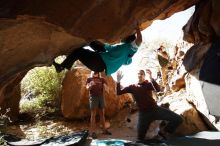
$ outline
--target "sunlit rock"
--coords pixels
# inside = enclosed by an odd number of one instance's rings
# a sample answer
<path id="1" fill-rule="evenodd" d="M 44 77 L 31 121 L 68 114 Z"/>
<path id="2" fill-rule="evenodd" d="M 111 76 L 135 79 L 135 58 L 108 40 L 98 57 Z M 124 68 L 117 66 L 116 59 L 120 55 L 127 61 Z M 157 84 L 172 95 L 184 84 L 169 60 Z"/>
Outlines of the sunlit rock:
<path id="1" fill-rule="evenodd" d="M 69 119 L 80 119 L 91 116 L 90 115 L 89 100 L 88 90 L 86 88 L 86 81 L 87 79 L 90 75 L 90 71 L 84 67 L 80 67 L 82 68 L 75 68 L 71 71 L 67 72 L 67 73 L 63 81 L 62 97 L 61 106 L 63 116 Z M 104 95 L 106 103 L 105 113 L 107 117 L 110 117 L 114 115 L 124 106 L 126 102 L 131 102 L 131 97 L 126 94 L 119 97 L 116 94 L 115 87 L 116 89 L 116 84 L 112 77 L 104 77 L 107 82 L 109 89 L 109 91 L 104 91 Z"/>
<path id="2" fill-rule="evenodd" d="M 168 96 L 163 99 L 162 103 L 168 103 L 170 104 L 169 109 L 180 115 L 183 119 L 183 123 L 177 128 L 176 133 L 179 134 L 183 135 L 190 134 L 206 130 L 208 130 L 208 128 L 204 122 L 199 113 L 187 100 L 188 95 L 186 91 L 185 90 L 181 90 L 178 92 L 176 92 Z"/>
<path id="3" fill-rule="evenodd" d="M 219 118 L 212 115 L 210 115 L 204 95 L 202 91 L 202 83 L 199 79 L 198 81 L 198 70 L 196 70 L 190 74 L 187 75 L 185 79 L 186 79 L 186 90 L 188 94 L 187 93 L 187 100 L 192 103 L 199 112 L 202 113 L 203 117 L 203 119 L 210 128 L 214 130 L 218 129 L 219 131 L 220 127 L 220 124 L 218 120 Z"/>

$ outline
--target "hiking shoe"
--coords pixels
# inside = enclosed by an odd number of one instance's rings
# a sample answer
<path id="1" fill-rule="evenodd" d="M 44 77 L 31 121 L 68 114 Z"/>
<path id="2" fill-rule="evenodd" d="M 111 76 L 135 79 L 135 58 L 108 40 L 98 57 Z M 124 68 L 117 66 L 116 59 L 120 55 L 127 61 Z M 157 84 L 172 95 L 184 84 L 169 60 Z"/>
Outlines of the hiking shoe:
<path id="1" fill-rule="evenodd" d="M 112 133 L 107 130 L 103 130 L 102 134 L 107 135 L 112 135 Z"/>
<path id="2" fill-rule="evenodd" d="M 63 67 L 59 64 L 54 61 L 53 60 L 53 64 L 55 68 L 57 73 L 60 73 L 63 69 L 64 71 L 64 67 Z"/>
<path id="3" fill-rule="evenodd" d="M 161 135 L 159 136 L 163 137 L 164 140 L 168 140 L 172 138 L 173 137 L 175 137 L 173 135 L 167 132 L 161 131 L 160 131 L 158 135 Z"/>
<path id="4" fill-rule="evenodd" d="M 97 136 L 95 132 L 92 132 L 90 136 L 91 137 L 94 139 L 97 139 Z"/>
<path id="5" fill-rule="evenodd" d="M 158 135 L 155 136 L 151 139 L 158 139 L 156 140 L 166 141 L 166 139 L 162 136 L 158 134 Z"/>

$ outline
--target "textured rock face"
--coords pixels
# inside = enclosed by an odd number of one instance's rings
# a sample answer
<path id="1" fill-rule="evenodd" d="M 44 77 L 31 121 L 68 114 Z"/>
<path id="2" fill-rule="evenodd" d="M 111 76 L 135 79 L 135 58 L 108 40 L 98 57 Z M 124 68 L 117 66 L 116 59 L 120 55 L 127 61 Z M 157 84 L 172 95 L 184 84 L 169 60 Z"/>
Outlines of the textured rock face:
<path id="1" fill-rule="evenodd" d="M 189 42 L 195 43 L 204 42 L 209 42 L 210 39 L 214 34 L 213 28 L 211 27 L 210 22 L 212 15 L 213 12 L 211 12 L 212 8 L 212 3 L 213 1 L 209 0 L 211 1 L 201 1 L 200 3 L 196 5 L 196 9 L 195 12 L 188 22 L 186 26 L 184 28 L 185 34 L 184 38 Z"/>
<path id="2" fill-rule="evenodd" d="M 176 131 L 176 133 L 183 135 L 187 135 L 196 133 L 197 132 L 205 131 L 209 130 L 201 118 L 199 114 L 196 109 L 189 105 L 187 106 L 189 107 L 185 107 L 185 111 L 181 114 L 183 118 L 184 122 L 183 123 Z"/>
<path id="3" fill-rule="evenodd" d="M 69 119 L 80 119 L 91 116 L 90 115 L 89 102 L 88 94 L 88 90 L 86 88 L 86 81 L 87 79 L 90 75 L 90 71 L 83 67 L 82 68 L 78 68 L 68 72 L 65 77 L 63 81 L 62 99 L 61 103 L 61 107 L 64 118 L 65 117 Z M 106 105 L 105 112 L 106 116 L 110 117 L 114 115 L 124 106 L 126 102 L 131 102 L 131 97 L 128 95 L 123 95 L 118 97 L 115 93 L 117 92 L 115 90 L 116 86 L 114 80 L 110 77 L 104 77 L 107 82 L 109 88 L 108 92 L 104 91 L 104 95 L 106 103 Z"/>
<path id="4" fill-rule="evenodd" d="M 196 5 L 196 8 L 194 13 L 188 22 L 183 28 L 184 32 L 184 39 L 187 41 L 195 44 L 196 45 L 192 46 L 186 54 L 183 64 L 185 65 L 187 71 L 191 72 L 192 70 L 196 70 L 201 67 L 202 63 L 204 59 L 205 55 L 213 42 L 214 38 L 220 34 L 220 22 L 218 16 L 220 9 L 219 10 L 220 4 L 219 0 L 204 0 L 206 1 L 202 1 Z"/>
<path id="5" fill-rule="evenodd" d="M 199 81 L 198 79 L 199 73 L 198 75 L 198 70 L 194 70 L 191 74 L 187 74 L 186 77 L 186 89 L 188 93 L 187 100 L 188 101 L 192 103 L 201 114 L 202 112 L 203 117 L 203 121 L 205 121 L 208 126 L 213 130 L 220 130 L 220 123 L 218 120 L 219 118 L 212 115 L 211 115 L 209 110 L 208 109 L 207 102 L 204 97 L 204 93 L 202 91 L 203 85 L 204 87 L 203 82 Z M 217 100 L 216 103 L 219 103 Z M 208 97 L 211 98 L 213 97 Z"/>
<path id="6" fill-rule="evenodd" d="M 220 64 L 219 59 L 219 54 L 218 54 L 220 47 L 215 44 L 219 44 L 219 39 L 217 39 L 220 34 L 220 22 L 218 17 L 220 11 L 219 6 L 220 8 L 220 1 L 216 0 L 207 0 L 203 1 L 200 1 L 200 3 L 196 5 L 195 11 L 193 15 L 183 29 L 184 31 L 184 38 L 186 41 L 194 43 L 195 45 L 191 47 L 185 55 L 183 63 L 186 69 L 193 77 L 189 77 L 187 80 L 188 83 L 187 88 L 192 95 L 194 95 L 195 99 L 193 101 L 197 108 L 213 123 L 213 117 L 210 116 L 207 109 L 201 89 L 201 85 L 198 80 L 202 76 L 198 76 L 201 75 L 200 69 L 205 66 L 206 72 L 206 77 L 209 73 L 209 76 L 213 79 L 211 83 L 218 84 L 219 86 L 219 68 L 218 70 Z M 213 47 L 216 52 L 208 56 L 208 52 L 212 51 Z M 196 84 L 197 92 L 191 91 L 196 89 L 192 85 Z M 212 99 L 211 95 L 209 95 L 208 99 Z M 209 66 L 209 68 L 206 67 Z M 203 78 L 205 81 L 204 77 Z"/>
<path id="7" fill-rule="evenodd" d="M 188 93 L 184 90 L 180 90 L 180 91 L 175 93 L 171 95 L 166 97 L 163 101 L 163 103 L 164 103 L 168 102 L 170 105 L 169 109 L 180 115 L 183 119 L 183 123 L 176 129 L 176 133 L 185 135 L 186 134 L 191 134 L 202 131 L 208 130 L 208 128 L 204 123 L 197 110 L 190 104 L 189 103 L 186 97 L 189 95 L 187 95 Z"/>
<path id="8" fill-rule="evenodd" d="M 31 69 L 35 66 L 40 66 L 50 64 L 51 60 L 60 53 L 65 51 L 61 50 L 66 48 L 66 51 L 70 51 L 70 46 L 74 47 L 78 47 L 83 41 L 82 39 L 79 39 L 66 33 L 63 29 L 45 22 L 40 19 L 32 19 L 32 20 L 24 18 L 20 18 L 19 20 L 0 20 L 0 49 L 1 49 L 0 53 L 1 59 L 0 63 L 1 67 L 0 72 L 0 88 L 7 83 L 13 75 L 22 71 Z"/>
<path id="9" fill-rule="evenodd" d="M 10 83 L 7 83 L 7 86 L 4 86 L 0 91 L 0 102 L 1 112 L 6 113 L 4 112 L 8 109 L 10 110 L 7 115 L 10 119 L 12 121 L 16 121 L 19 113 L 19 103 L 21 98 L 20 89 L 20 84 L 19 84 L 23 77 L 25 76 L 26 72 L 22 72 L 16 75 L 12 78 Z"/>
<path id="10" fill-rule="evenodd" d="M 116 40 L 129 34 L 133 31 L 136 26 L 136 20 L 146 28 L 154 19 L 164 19 L 170 16 L 174 13 L 186 9 L 194 4 L 199 0 L 182 0 L 174 1 L 166 0 L 162 1 L 156 0 L 152 0 L 148 1 L 144 0 L 129 0 L 131 1 L 123 0 L 98 0 L 89 0 L 85 1 L 73 0 L 64 1 L 58 0 L 50 0 L 46 1 L 42 0 L 35 0 L 31 1 L 27 0 L 16 1 L 10 0 L 3 0 L 0 7 L 2 11 L 1 10 L 0 16 L 6 18 L 14 18 L 18 15 L 22 15 L 39 16 L 44 18 L 48 22 L 60 26 L 69 32 L 73 35 L 83 38 L 90 39 L 98 38 L 108 40 Z"/>

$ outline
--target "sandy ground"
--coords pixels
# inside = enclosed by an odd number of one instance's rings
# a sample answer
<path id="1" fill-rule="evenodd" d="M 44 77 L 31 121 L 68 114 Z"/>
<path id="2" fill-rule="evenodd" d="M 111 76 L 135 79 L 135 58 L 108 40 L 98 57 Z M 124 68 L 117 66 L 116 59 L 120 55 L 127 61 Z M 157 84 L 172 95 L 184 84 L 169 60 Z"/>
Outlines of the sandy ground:
<path id="1" fill-rule="evenodd" d="M 89 129 L 89 119 L 80 121 L 66 121 L 63 119 L 52 119 L 54 120 L 49 120 L 34 122 L 25 123 L 21 123 L 14 125 L 8 126 L 6 130 L 8 134 L 16 135 L 18 137 L 30 140 L 36 140 L 40 139 L 49 138 L 53 136 L 57 136 L 70 133 Z M 136 136 L 136 127 L 135 120 L 136 114 L 134 114 L 130 117 L 131 121 L 132 122 L 127 122 L 128 109 L 123 109 L 125 110 L 120 111 L 120 113 L 112 119 L 107 118 L 107 122 L 110 123 L 110 127 L 108 130 L 113 134 L 111 135 L 106 135 L 102 134 L 102 131 L 100 127 L 97 128 L 97 134 L 98 138 L 96 139 L 118 139 L 131 140 L 129 141 L 135 140 Z M 88 139 L 85 145 L 89 146 L 92 141 L 92 137 L 88 137 Z"/>

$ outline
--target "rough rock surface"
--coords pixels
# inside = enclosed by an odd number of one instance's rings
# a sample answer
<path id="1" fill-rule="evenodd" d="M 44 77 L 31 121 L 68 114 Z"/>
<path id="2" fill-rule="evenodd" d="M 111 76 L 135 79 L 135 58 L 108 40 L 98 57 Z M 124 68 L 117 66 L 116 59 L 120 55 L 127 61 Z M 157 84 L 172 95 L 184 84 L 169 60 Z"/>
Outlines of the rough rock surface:
<path id="1" fill-rule="evenodd" d="M 36 0 L 32 1 L 26 0 L 17 1 L 9 0 L 3 0 L 0 7 L 1 9 L 0 17 L 5 18 L 11 19 L 16 18 L 17 15 L 27 15 L 36 17 L 37 16 L 44 18 L 46 22 L 60 26 L 73 35 L 79 37 L 86 39 L 94 38 L 98 38 L 108 40 L 116 40 L 129 34 L 133 31 L 136 26 L 137 21 L 145 27 L 145 28 L 151 24 L 153 19 L 164 19 L 170 16 L 176 12 L 186 9 L 195 4 L 199 0 L 180 0 L 176 1 L 164 0 L 165 1 L 153 0 L 148 1 L 142 0 L 132 0 L 128 1 L 124 0 L 110 0 L 112 1 L 104 0 L 98 0 L 100 1 L 92 0 L 85 1 L 73 0 L 66 1 L 56 0 L 49 0 L 45 2 L 44 0 Z"/>
<path id="2" fill-rule="evenodd" d="M 220 28 L 219 18 L 217 16 L 219 13 L 220 2 L 217 0 L 208 0 L 204 1 L 200 1 L 196 6 L 194 14 L 191 17 L 187 24 L 183 27 L 184 35 L 184 39 L 189 42 L 196 44 L 190 48 L 186 54 L 184 58 L 184 62 L 183 63 L 186 68 L 187 71 L 190 72 L 193 70 L 196 70 L 200 68 L 203 62 L 206 53 L 210 47 L 216 36 L 219 36 L 220 32 L 219 28 Z"/>
<path id="3" fill-rule="evenodd" d="M 196 107 L 205 117 L 204 119 L 209 121 L 208 124 L 213 126 L 219 130 L 219 125 L 218 118 L 214 117 L 210 115 L 205 102 L 201 88 L 202 85 L 199 80 L 199 74 L 201 66 L 203 65 L 206 54 L 214 42 L 216 37 L 219 37 L 220 33 L 220 21 L 219 16 L 220 8 L 219 10 L 220 5 L 220 1 L 216 0 L 206 0 L 204 1 L 200 1 L 200 3 L 196 5 L 196 8 L 194 13 L 188 22 L 183 29 L 184 31 L 184 39 L 189 42 L 194 43 L 194 45 L 187 52 L 184 58 L 183 63 L 186 69 L 190 74 L 187 75 L 186 82 L 187 82 L 186 89 L 190 96 L 190 100 Z M 209 70 L 209 74 L 214 76 L 217 80 L 220 76 L 215 74 L 218 65 L 216 65 L 216 69 L 213 64 L 212 66 L 213 68 Z M 211 65 L 212 62 L 205 61 L 206 65 L 207 66 Z M 209 99 L 213 99 L 210 96 Z"/>
<path id="4" fill-rule="evenodd" d="M 193 70 L 195 71 L 191 74 L 187 74 L 186 77 L 186 90 L 188 93 L 187 100 L 192 103 L 197 110 L 203 115 L 203 119 L 206 123 L 212 130 L 220 130 L 220 125 L 219 118 L 212 115 L 210 115 L 207 105 L 206 101 L 205 100 L 204 95 L 202 91 L 201 84 L 202 84 L 201 81 L 198 80 L 198 70 Z"/>
<path id="5" fill-rule="evenodd" d="M 176 133 L 185 135 L 186 134 L 190 134 L 202 131 L 208 130 L 208 128 L 204 122 L 199 113 L 187 100 L 188 93 L 184 90 L 181 90 L 168 96 L 161 102 L 164 103 L 169 103 L 170 105 L 170 110 L 171 110 L 182 116 L 183 120 L 183 124 L 176 130 Z"/>
<path id="6" fill-rule="evenodd" d="M 0 108 L 2 113 L 6 113 L 5 112 L 7 109 L 10 110 L 7 114 L 11 121 L 16 121 L 19 113 L 19 105 L 21 97 L 20 88 L 20 82 L 23 78 L 25 76 L 26 72 L 21 72 L 12 78 L 10 83 L 6 84 L 8 85 L 3 87 L 5 88 L 1 88 L 0 93 L 0 102 L 1 108 Z"/>

